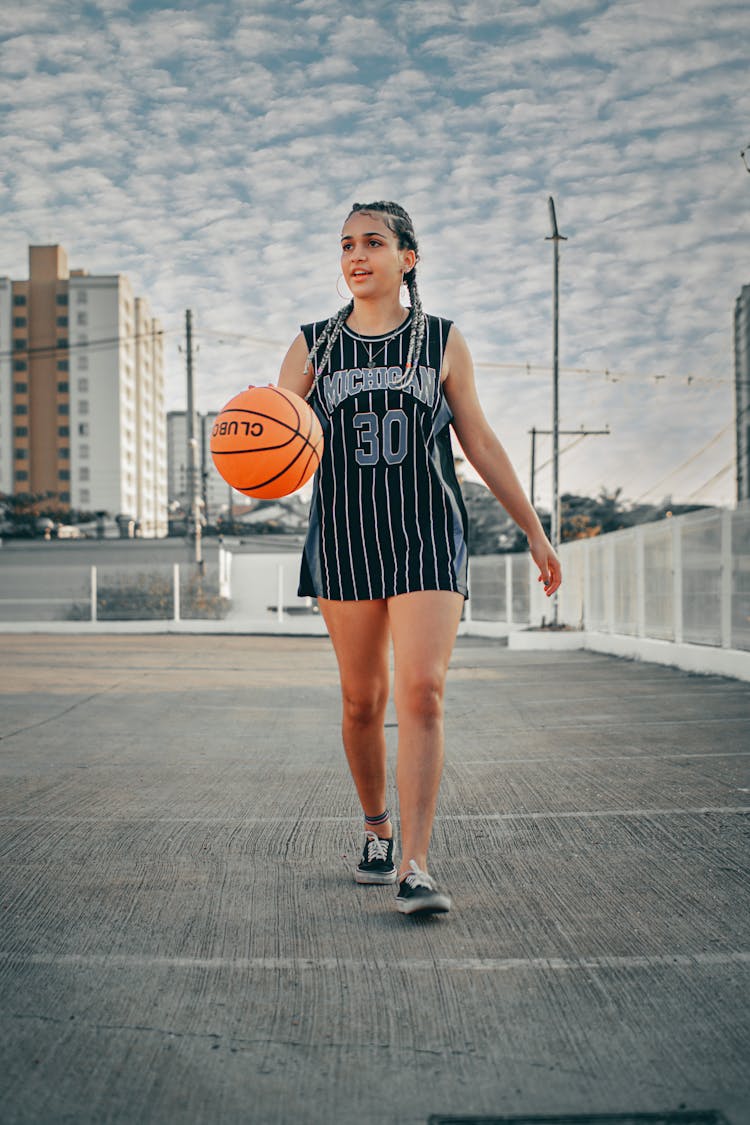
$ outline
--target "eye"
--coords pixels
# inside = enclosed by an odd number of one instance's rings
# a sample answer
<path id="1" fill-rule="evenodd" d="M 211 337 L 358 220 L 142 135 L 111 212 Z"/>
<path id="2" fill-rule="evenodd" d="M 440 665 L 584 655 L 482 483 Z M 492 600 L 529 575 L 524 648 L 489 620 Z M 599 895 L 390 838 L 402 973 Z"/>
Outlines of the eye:
<path id="1" fill-rule="evenodd" d="M 377 239 L 371 239 L 369 243 L 370 246 L 373 246 L 378 247 L 382 245 L 381 241 Z"/>
<path id="2" fill-rule="evenodd" d="M 346 251 L 350 250 L 352 246 L 352 242 L 345 242 L 341 244 L 341 247 L 342 251 Z"/>

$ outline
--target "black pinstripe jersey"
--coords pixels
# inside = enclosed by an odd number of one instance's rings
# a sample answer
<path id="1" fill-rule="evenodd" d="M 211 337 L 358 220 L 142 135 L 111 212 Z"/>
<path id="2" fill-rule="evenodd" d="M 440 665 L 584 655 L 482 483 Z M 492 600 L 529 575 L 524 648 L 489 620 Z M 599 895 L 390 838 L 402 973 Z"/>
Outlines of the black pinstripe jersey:
<path id="1" fill-rule="evenodd" d="M 455 472 L 449 428 L 452 414 L 443 393 L 440 377 L 450 321 L 428 315 L 422 350 L 412 378 L 404 383 L 403 374 L 411 326 L 411 315 L 396 333 L 375 337 L 360 336 L 345 325 L 308 401 L 321 421 L 326 445 L 314 482 L 309 527 L 302 559 L 299 594 L 339 600 L 379 599 L 418 590 L 452 590 L 467 595 L 468 520 Z M 309 347 L 318 340 L 326 321 L 301 326 Z"/>

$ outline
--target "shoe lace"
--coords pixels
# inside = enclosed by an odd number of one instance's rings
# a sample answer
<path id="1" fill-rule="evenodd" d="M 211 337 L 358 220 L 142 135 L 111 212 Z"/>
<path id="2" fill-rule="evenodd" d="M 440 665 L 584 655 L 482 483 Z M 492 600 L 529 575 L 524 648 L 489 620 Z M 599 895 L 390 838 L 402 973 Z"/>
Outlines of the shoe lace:
<path id="1" fill-rule="evenodd" d="M 380 839 L 375 832 L 366 831 L 367 845 L 367 858 L 369 863 L 378 860 L 387 861 L 388 845 L 389 841 L 385 839 Z"/>
<path id="2" fill-rule="evenodd" d="M 409 865 L 413 872 L 406 876 L 404 881 L 413 888 L 419 886 L 423 886 L 430 890 L 435 890 L 435 883 L 432 877 L 418 866 L 414 860 L 411 860 Z"/>

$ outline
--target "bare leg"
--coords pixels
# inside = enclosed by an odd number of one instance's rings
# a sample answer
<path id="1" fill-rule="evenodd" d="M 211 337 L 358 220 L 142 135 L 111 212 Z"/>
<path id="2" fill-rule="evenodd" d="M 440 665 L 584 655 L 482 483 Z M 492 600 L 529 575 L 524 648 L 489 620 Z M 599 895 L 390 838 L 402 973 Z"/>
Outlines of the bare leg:
<path id="1" fill-rule="evenodd" d="M 342 693 L 342 736 L 347 759 L 365 816 L 377 817 L 386 807 L 386 747 L 384 731 L 384 720 L 389 691 L 389 619 L 385 600 L 359 601 L 335 601 L 319 598 L 318 603 L 330 635 L 338 661 Z M 392 836 L 391 820 L 377 826 L 377 834 L 385 839 Z"/>
<path id="2" fill-rule="evenodd" d="M 409 871 L 409 860 L 415 860 L 420 869 L 427 870 L 427 858 L 444 759 L 443 710 L 444 683 L 464 601 L 462 595 L 448 591 L 421 591 L 390 598 L 387 604 L 394 647 L 395 667 L 395 698 L 399 727 L 397 772 L 401 825 L 401 876 Z"/>

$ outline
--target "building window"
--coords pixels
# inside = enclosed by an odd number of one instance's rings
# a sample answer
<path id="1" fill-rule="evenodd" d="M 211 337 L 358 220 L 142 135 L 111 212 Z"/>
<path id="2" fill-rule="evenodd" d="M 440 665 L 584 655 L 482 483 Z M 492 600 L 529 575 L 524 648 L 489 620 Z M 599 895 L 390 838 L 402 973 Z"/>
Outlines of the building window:
<path id="1" fill-rule="evenodd" d="M 57 430 L 58 437 L 64 437 L 66 438 L 70 436 L 70 430 L 69 426 L 59 426 Z"/>
<path id="2" fill-rule="evenodd" d="M 13 318 L 13 326 L 17 328 L 23 328 L 27 326 L 27 318 L 24 316 L 17 316 Z"/>
<path id="3" fill-rule="evenodd" d="M 80 501 L 81 505 L 87 505 L 91 502 L 90 499 L 90 491 L 87 489 L 80 489 Z"/>
<path id="4" fill-rule="evenodd" d="M 79 457 L 82 459 L 88 459 L 89 455 L 89 446 L 85 444 L 81 444 L 79 447 Z"/>
<path id="5" fill-rule="evenodd" d="M 85 355 L 79 355 L 78 360 L 78 366 L 79 370 L 88 370 L 88 357 Z"/>
<path id="6" fill-rule="evenodd" d="M 87 465 L 79 468 L 79 480 L 88 482 L 90 478 L 90 471 Z"/>
<path id="7" fill-rule="evenodd" d="M 22 340 L 17 339 L 13 341 L 14 350 L 18 351 L 21 350 L 25 350 L 27 346 L 27 340 Z"/>
<path id="8" fill-rule="evenodd" d="M 58 414 L 66 417 L 69 413 L 69 403 L 59 403 L 58 406 Z"/>
<path id="9" fill-rule="evenodd" d="M 17 394 L 24 394 L 28 393 L 28 382 L 15 382 L 14 385 L 14 392 Z"/>
<path id="10" fill-rule="evenodd" d="M 77 314 L 77 326 L 87 326 L 87 311 L 79 311 Z"/>
<path id="11" fill-rule="evenodd" d="M 56 295 L 56 304 L 59 306 L 68 306 L 68 294 L 65 292 L 61 292 Z"/>
<path id="12" fill-rule="evenodd" d="M 22 372 L 27 371 L 27 360 L 14 360 L 13 366 L 14 372 Z"/>
<path id="13" fill-rule="evenodd" d="M 58 493 L 59 500 L 63 503 L 70 504 L 70 495 L 69 491 L 62 491 Z"/>
<path id="14" fill-rule="evenodd" d="M 15 450 L 15 458 L 18 460 L 28 460 L 28 450 L 25 448 L 20 448 Z"/>
<path id="15" fill-rule="evenodd" d="M 88 294 L 86 289 L 77 289 L 77 303 L 82 304 L 87 303 Z"/>
<path id="16" fill-rule="evenodd" d="M 60 459 L 64 460 L 68 460 L 70 456 L 70 452 L 69 447 L 63 446 L 58 449 L 58 454 Z"/>
<path id="17" fill-rule="evenodd" d="M 89 404 L 87 400 L 80 400 L 78 408 L 81 415 L 88 414 L 89 410 Z"/>
<path id="18" fill-rule="evenodd" d="M 67 349 L 69 345 L 68 337 L 64 338 L 60 337 L 62 338 L 58 338 L 56 345 L 58 349 Z"/>
<path id="19" fill-rule="evenodd" d="M 28 426 L 16 426 L 14 429 L 14 436 L 18 438 L 24 437 L 28 436 Z"/>
<path id="20" fill-rule="evenodd" d="M 27 306 L 27 299 L 26 295 L 22 294 L 14 294 L 13 299 L 13 305 L 17 307 Z"/>
<path id="21" fill-rule="evenodd" d="M 28 406 L 25 404 L 16 404 L 14 407 L 14 415 L 20 416 L 21 415 L 28 415 Z"/>
<path id="22" fill-rule="evenodd" d="M 67 469 L 59 469 L 58 472 L 58 480 L 69 481 L 70 479 L 70 471 Z"/>
<path id="23" fill-rule="evenodd" d="M 28 481 L 28 470 L 16 470 L 14 474 L 15 481 Z"/>
<path id="24" fill-rule="evenodd" d="M 69 384 L 66 380 L 65 382 L 57 382 L 57 389 L 58 393 L 68 393 L 69 389 Z"/>
<path id="25" fill-rule="evenodd" d="M 89 426 L 87 422 L 85 423 L 79 423 L 78 428 L 78 432 L 79 436 L 89 436 Z"/>
<path id="26" fill-rule="evenodd" d="M 77 387 L 79 392 L 87 393 L 89 389 L 89 382 L 88 377 L 82 377 L 78 379 Z"/>
<path id="27" fill-rule="evenodd" d="M 68 327 L 68 316 L 58 316 L 56 319 L 56 323 L 57 327 Z"/>
<path id="28" fill-rule="evenodd" d="M 59 360 L 57 363 L 57 371 L 69 371 L 69 364 L 67 359 L 64 360 Z"/>

